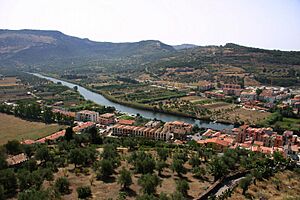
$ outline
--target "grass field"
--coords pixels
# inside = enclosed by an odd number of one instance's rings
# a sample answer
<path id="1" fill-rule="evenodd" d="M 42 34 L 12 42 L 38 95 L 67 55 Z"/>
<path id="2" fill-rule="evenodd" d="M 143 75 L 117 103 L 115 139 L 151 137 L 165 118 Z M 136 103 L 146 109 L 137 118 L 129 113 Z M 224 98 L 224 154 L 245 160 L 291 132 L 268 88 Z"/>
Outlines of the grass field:
<path id="1" fill-rule="evenodd" d="M 283 120 L 281 121 L 277 121 L 275 125 L 276 125 L 276 124 L 280 126 L 281 128 L 290 130 L 299 131 L 300 129 L 300 119 L 290 118 L 283 118 Z"/>
<path id="2" fill-rule="evenodd" d="M 16 139 L 21 141 L 23 139 L 35 139 L 46 136 L 59 130 L 60 129 L 64 128 L 64 126 L 53 124 L 47 125 L 43 123 L 26 121 L 19 118 L 13 117 L 15 116 L 0 113 L 0 144 L 3 144 L 10 140 Z"/>

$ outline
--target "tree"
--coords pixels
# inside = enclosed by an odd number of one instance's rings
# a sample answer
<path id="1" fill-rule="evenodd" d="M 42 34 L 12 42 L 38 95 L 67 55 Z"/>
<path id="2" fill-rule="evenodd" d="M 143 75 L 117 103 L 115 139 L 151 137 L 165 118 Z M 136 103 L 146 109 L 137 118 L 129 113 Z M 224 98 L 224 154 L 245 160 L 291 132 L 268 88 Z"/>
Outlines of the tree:
<path id="1" fill-rule="evenodd" d="M 163 192 L 162 191 L 159 195 L 159 200 L 170 200 L 170 199 L 167 194 L 166 194 Z"/>
<path id="2" fill-rule="evenodd" d="M 70 152 L 69 156 L 70 162 L 74 164 L 76 169 L 77 165 L 84 165 L 87 159 L 87 155 L 85 153 L 83 149 L 77 148 L 76 149 L 72 149 Z"/>
<path id="3" fill-rule="evenodd" d="M 34 159 L 30 159 L 25 163 L 24 164 L 25 168 L 31 172 L 35 171 L 35 169 L 36 171 L 38 166 L 37 165 L 37 161 Z"/>
<path id="4" fill-rule="evenodd" d="M 5 200 L 6 198 L 5 197 L 5 193 L 4 188 L 1 184 L 0 186 L 0 200 Z"/>
<path id="5" fill-rule="evenodd" d="M 154 194 L 156 191 L 156 187 L 160 184 L 160 180 L 157 175 L 145 174 L 146 175 L 142 175 L 138 181 L 138 183 L 142 188 L 143 193 L 146 194 Z"/>
<path id="6" fill-rule="evenodd" d="M 53 113 L 50 107 L 45 107 L 45 110 L 44 108 L 42 116 L 45 123 L 50 123 L 54 121 L 53 117 L 54 119 L 54 117 Z"/>
<path id="7" fill-rule="evenodd" d="M 78 198 L 81 199 L 86 199 L 92 196 L 91 188 L 88 186 L 82 186 L 84 187 L 79 187 L 75 190 L 77 190 Z"/>
<path id="8" fill-rule="evenodd" d="M 156 163 L 156 170 L 158 171 L 158 175 L 161 176 L 161 173 L 165 167 L 166 168 L 168 166 L 166 162 L 162 160 L 158 160 Z"/>
<path id="9" fill-rule="evenodd" d="M 37 149 L 35 157 L 36 159 L 41 161 L 45 163 L 45 162 L 50 161 L 53 159 L 53 155 L 50 153 L 49 149 L 45 146 L 41 146 L 41 147 Z"/>
<path id="10" fill-rule="evenodd" d="M 256 180 L 262 180 L 263 179 L 263 175 L 262 170 L 264 170 L 258 167 L 257 167 L 255 168 L 251 171 L 251 175 L 252 175 L 254 179 L 253 180 L 254 185 L 256 185 Z"/>
<path id="11" fill-rule="evenodd" d="M 123 189 L 125 189 L 130 188 L 128 187 L 132 184 L 132 180 L 130 171 L 127 170 L 123 167 L 120 172 L 119 174 L 120 174 L 118 178 L 118 184 L 120 184 L 121 185 Z"/>
<path id="12" fill-rule="evenodd" d="M 22 170 L 18 171 L 18 175 L 20 190 L 23 191 L 31 188 L 35 188 L 35 189 L 39 190 L 42 184 L 44 179 L 43 180 L 43 175 L 41 174 L 39 170 L 35 171 L 31 173 L 30 171 L 23 169 L 25 170 Z"/>
<path id="13" fill-rule="evenodd" d="M 104 144 L 102 155 L 100 155 L 104 158 L 102 159 L 109 159 L 117 157 L 118 155 L 115 145 L 111 144 L 106 144 L 105 146 Z"/>
<path id="14" fill-rule="evenodd" d="M 67 178 L 65 177 L 62 177 L 58 178 L 55 182 L 55 188 L 62 194 L 69 194 L 70 192 L 70 184 Z"/>
<path id="15" fill-rule="evenodd" d="M 228 168 L 222 159 L 223 158 L 216 157 L 214 158 L 213 158 L 209 164 L 209 168 L 211 172 L 214 177 L 215 181 L 220 178 L 224 176 L 226 173 L 227 175 Z"/>
<path id="16" fill-rule="evenodd" d="M 171 168 L 173 171 L 174 173 L 174 171 L 177 172 L 178 176 L 181 176 L 181 174 L 185 174 L 186 172 L 186 170 L 184 166 L 183 167 L 184 161 L 180 159 L 173 159 L 173 161 L 171 167 Z"/>
<path id="17" fill-rule="evenodd" d="M 5 169 L 0 171 L 0 185 L 2 185 L 5 192 L 5 195 L 8 196 L 15 195 L 16 191 L 17 187 L 18 189 L 17 183 L 17 179 L 15 174 L 13 170 L 11 169 Z"/>
<path id="18" fill-rule="evenodd" d="M 24 152 L 27 156 L 27 157 L 31 158 L 30 157 L 34 155 L 34 152 L 35 150 L 33 145 L 23 145 L 23 148 Z"/>
<path id="19" fill-rule="evenodd" d="M 94 144 L 102 144 L 103 142 L 102 138 L 101 137 L 98 133 L 98 131 L 96 127 L 94 126 L 92 127 L 88 130 L 88 131 L 90 138 L 91 143 Z"/>
<path id="20" fill-rule="evenodd" d="M 197 154 L 193 154 L 191 158 L 189 160 L 189 164 L 192 165 L 193 168 L 198 166 L 202 163 L 201 162 L 198 155 Z"/>
<path id="21" fill-rule="evenodd" d="M 258 88 L 256 90 L 256 95 L 258 96 L 264 91 L 262 89 Z"/>
<path id="22" fill-rule="evenodd" d="M 100 161 L 100 168 L 98 170 L 98 175 L 97 173 L 98 178 L 102 178 L 104 180 L 109 177 L 109 176 L 113 174 L 114 170 L 113 164 L 111 160 L 106 159 L 102 159 L 104 160 Z"/>
<path id="23" fill-rule="evenodd" d="M 168 157 L 169 153 L 169 150 L 165 148 L 157 148 L 157 150 L 156 150 L 158 155 L 160 159 L 161 160 L 166 161 Z"/>
<path id="24" fill-rule="evenodd" d="M 73 139 L 73 136 L 74 132 L 72 127 L 67 127 L 69 128 L 66 128 L 65 132 L 65 136 L 64 136 L 67 141 L 69 141 Z"/>
<path id="25" fill-rule="evenodd" d="M 2 153 L 0 153 L 0 170 L 5 169 L 6 169 L 8 165 L 6 159 L 5 155 Z"/>
<path id="26" fill-rule="evenodd" d="M 32 189 L 28 189 L 30 190 L 27 190 L 23 192 L 19 193 L 18 198 L 18 200 L 37 200 L 46 199 L 50 199 L 50 196 L 48 191 Z"/>
<path id="27" fill-rule="evenodd" d="M 244 196 L 245 194 L 248 189 L 249 185 L 250 185 L 252 180 L 252 176 L 248 176 L 250 175 L 246 176 L 245 178 L 241 179 L 239 185 L 242 189 L 243 190 L 242 193 Z"/>
<path id="28" fill-rule="evenodd" d="M 199 179 L 203 177 L 204 176 L 206 172 L 204 168 L 202 167 L 196 166 L 198 167 L 193 168 L 192 173 L 193 171 L 194 176 Z"/>
<path id="29" fill-rule="evenodd" d="M 10 140 L 12 141 L 8 141 L 5 145 L 6 151 L 8 154 L 15 155 L 20 154 L 22 151 L 22 146 L 18 140 Z"/>
<path id="30" fill-rule="evenodd" d="M 151 155 L 149 154 L 147 154 L 143 151 L 141 151 L 136 153 L 134 152 L 129 159 L 129 162 L 133 163 L 133 164 L 135 167 L 135 171 L 138 173 L 146 174 L 149 173 L 153 173 L 154 170 L 156 165 L 155 161 Z"/>
<path id="31" fill-rule="evenodd" d="M 179 193 L 183 194 L 183 196 L 187 197 L 188 195 L 188 190 L 190 189 L 189 186 L 188 182 L 185 180 L 180 180 L 176 181 L 176 191 L 181 192 Z"/>

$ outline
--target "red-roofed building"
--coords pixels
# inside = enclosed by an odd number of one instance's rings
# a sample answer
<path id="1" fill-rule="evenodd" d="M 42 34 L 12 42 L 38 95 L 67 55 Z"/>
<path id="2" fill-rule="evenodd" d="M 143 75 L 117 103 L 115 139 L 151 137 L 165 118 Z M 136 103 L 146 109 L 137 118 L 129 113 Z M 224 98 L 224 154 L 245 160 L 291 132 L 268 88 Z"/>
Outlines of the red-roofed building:
<path id="1" fill-rule="evenodd" d="M 116 123 L 115 122 L 115 115 L 112 113 L 107 113 L 103 114 L 99 116 L 99 123 L 102 124 L 107 125 Z"/>
<path id="2" fill-rule="evenodd" d="M 123 125 L 133 125 L 135 122 L 135 120 L 129 120 L 123 119 L 119 119 L 117 123 Z"/>

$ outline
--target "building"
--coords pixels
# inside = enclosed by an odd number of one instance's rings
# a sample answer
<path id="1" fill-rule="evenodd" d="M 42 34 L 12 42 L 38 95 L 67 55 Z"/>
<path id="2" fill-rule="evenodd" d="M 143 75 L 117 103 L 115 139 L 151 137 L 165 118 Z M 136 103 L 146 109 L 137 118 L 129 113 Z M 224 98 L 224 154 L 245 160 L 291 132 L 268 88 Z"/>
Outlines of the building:
<path id="1" fill-rule="evenodd" d="M 190 124 L 178 121 L 173 121 L 175 122 L 169 122 L 165 123 L 163 130 L 166 132 L 169 132 L 174 134 L 174 138 L 182 138 L 184 135 L 192 133 L 192 128 L 194 127 Z"/>
<path id="2" fill-rule="evenodd" d="M 166 141 L 170 139 L 171 138 L 171 134 L 168 132 L 163 131 L 163 129 L 161 128 L 150 128 L 144 127 L 132 126 L 116 124 L 112 128 L 112 134 L 118 136 L 127 136 L 144 137 L 157 140 L 162 140 Z"/>
<path id="3" fill-rule="evenodd" d="M 210 90 L 214 88 L 214 86 L 211 82 L 207 81 L 200 81 L 195 84 L 196 85 L 198 90 L 202 92 L 205 91 Z"/>
<path id="4" fill-rule="evenodd" d="M 124 125 L 133 125 L 135 122 L 135 120 L 128 120 L 124 119 L 120 119 L 116 122 L 119 124 Z"/>
<path id="5" fill-rule="evenodd" d="M 115 122 L 115 115 L 112 113 L 106 113 L 104 114 L 103 114 L 99 116 L 99 120 L 98 120 L 100 124 L 107 125 L 116 123 Z"/>
<path id="6" fill-rule="evenodd" d="M 99 114 L 98 112 L 86 110 L 82 110 L 84 111 L 80 111 L 76 113 L 76 120 L 79 121 L 87 121 L 98 122 Z"/>
<path id="7" fill-rule="evenodd" d="M 157 128 L 161 126 L 161 122 L 159 121 L 150 121 L 146 123 L 145 126 L 146 127 L 147 127 L 150 128 L 148 127 L 153 128 Z"/>
<path id="8" fill-rule="evenodd" d="M 257 95 L 256 92 L 252 91 L 248 92 L 247 91 L 243 91 L 240 95 L 240 98 L 242 102 L 256 101 L 255 100 L 257 99 Z"/>
<path id="9" fill-rule="evenodd" d="M 241 94 L 242 88 L 241 90 L 241 85 L 235 84 L 223 84 L 222 87 L 222 89 L 225 95 L 227 95 L 240 96 Z"/>
<path id="10" fill-rule="evenodd" d="M 213 92 L 207 91 L 205 92 L 204 93 L 205 97 L 209 98 L 224 99 L 225 97 L 225 95 L 224 94 Z"/>
<path id="11" fill-rule="evenodd" d="M 28 160 L 27 156 L 23 153 L 13 156 L 9 156 L 6 160 L 6 161 L 8 165 L 9 166 L 13 166 L 18 165 Z"/>

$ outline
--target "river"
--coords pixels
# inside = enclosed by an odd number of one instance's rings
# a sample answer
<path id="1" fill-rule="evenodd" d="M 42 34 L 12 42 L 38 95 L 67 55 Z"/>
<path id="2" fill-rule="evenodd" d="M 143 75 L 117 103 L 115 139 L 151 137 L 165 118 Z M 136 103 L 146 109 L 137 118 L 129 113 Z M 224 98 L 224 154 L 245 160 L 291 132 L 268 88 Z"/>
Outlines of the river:
<path id="1" fill-rule="evenodd" d="M 127 113 L 131 114 L 135 114 L 139 113 L 142 116 L 146 118 L 153 119 L 155 118 L 166 122 L 173 121 L 183 121 L 187 123 L 193 124 L 197 124 L 199 127 L 208 128 L 216 130 L 232 129 L 234 126 L 230 124 L 226 124 L 207 121 L 194 119 L 193 118 L 178 116 L 175 115 L 156 112 L 140 109 L 130 107 L 116 103 L 113 102 L 107 99 L 102 95 L 91 91 L 87 89 L 76 84 L 75 84 L 54 78 L 46 76 L 36 73 L 30 73 L 41 78 L 43 78 L 55 82 L 53 83 L 61 82 L 63 86 L 64 85 L 68 87 L 73 88 L 76 86 L 78 87 L 78 91 L 85 99 L 90 100 L 98 104 L 106 106 L 110 106 L 115 107 L 118 111 Z"/>

